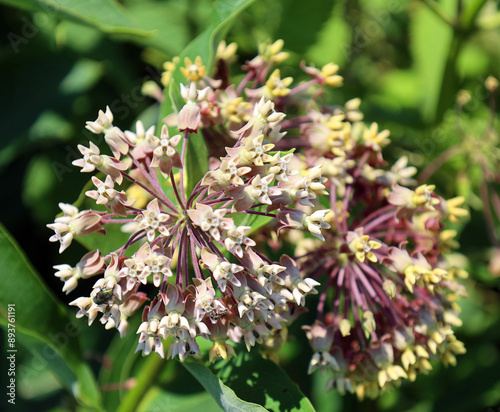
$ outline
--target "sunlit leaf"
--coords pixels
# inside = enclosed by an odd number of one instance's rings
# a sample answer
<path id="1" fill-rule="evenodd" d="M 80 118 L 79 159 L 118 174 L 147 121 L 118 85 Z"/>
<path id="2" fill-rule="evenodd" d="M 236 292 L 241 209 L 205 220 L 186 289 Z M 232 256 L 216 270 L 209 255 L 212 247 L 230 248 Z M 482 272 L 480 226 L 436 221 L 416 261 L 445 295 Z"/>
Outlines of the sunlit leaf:
<path id="1" fill-rule="evenodd" d="M 247 213 L 238 213 L 236 214 L 229 214 L 233 219 L 236 226 L 250 226 L 252 229 L 247 233 L 252 233 L 273 220 L 273 217 Z M 265 212 L 267 206 L 261 206 L 261 207 L 253 209 L 257 212 Z"/>
<path id="2" fill-rule="evenodd" d="M 98 82 L 102 75 L 104 70 L 102 63 L 87 59 L 82 59 L 77 61 L 66 77 L 61 81 L 60 88 L 61 92 L 65 94 L 75 94 L 84 92 L 90 89 Z"/>
<path id="3" fill-rule="evenodd" d="M 265 411 L 265 409 L 257 404 L 247 402 L 239 398 L 232 389 L 225 385 L 224 385 L 222 381 L 210 372 L 204 365 L 197 363 L 186 362 L 182 364 L 202 385 L 210 394 L 224 411 L 233 412 L 241 411 L 242 412 L 254 412 Z"/>
<path id="4" fill-rule="evenodd" d="M 285 410 L 287 411 L 304 412 L 314 411 L 314 408 L 308 398 L 303 395 L 298 387 L 278 365 L 270 360 L 263 358 L 256 349 L 249 353 L 241 351 L 236 359 L 232 358 L 219 370 L 218 375 L 225 385 L 229 386 L 235 392 L 237 396 L 249 402 L 253 402 L 264 406 L 267 410 L 277 412 Z"/>
<path id="5" fill-rule="evenodd" d="M 127 5 L 127 9 L 142 28 L 152 31 L 152 35 L 147 38 L 137 39 L 139 43 L 159 50 L 170 55 L 175 55 L 181 52 L 189 40 L 188 11 L 188 2 L 183 1 L 175 2 L 140 1 Z"/>
<path id="6" fill-rule="evenodd" d="M 345 63 L 348 57 L 350 44 L 351 30 L 348 23 L 345 19 L 343 11 L 345 2 L 341 1 L 335 3 L 330 18 L 324 24 L 319 31 L 317 41 L 308 48 L 306 56 L 309 61 L 313 62 L 319 67 L 330 62 L 334 62 L 342 67 Z"/>
<path id="7" fill-rule="evenodd" d="M 169 411 L 182 412 L 202 411 L 205 412 L 220 412 L 220 407 L 208 393 L 188 394 L 182 395 L 162 390 L 159 388 L 155 387 L 148 392 L 144 399 L 138 407 L 137 412 Z"/>
<path id="8" fill-rule="evenodd" d="M 192 61 L 199 55 L 202 59 L 203 63 L 207 68 L 207 72 L 210 73 L 214 63 L 215 54 L 217 45 L 222 39 L 230 24 L 238 14 L 256 0 L 220 0 L 214 4 L 210 24 L 205 30 L 188 45 L 180 55 L 180 62 L 173 73 L 172 80 L 173 86 L 166 88 L 165 93 L 166 98 L 162 105 L 161 114 L 162 118 L 175 111 L 179 110 L 183 103 L 180 99 L 179 84 L 186 82 L 180 71 L 180 67 L 184 62 L 184 58 L 189 57 Z"/>

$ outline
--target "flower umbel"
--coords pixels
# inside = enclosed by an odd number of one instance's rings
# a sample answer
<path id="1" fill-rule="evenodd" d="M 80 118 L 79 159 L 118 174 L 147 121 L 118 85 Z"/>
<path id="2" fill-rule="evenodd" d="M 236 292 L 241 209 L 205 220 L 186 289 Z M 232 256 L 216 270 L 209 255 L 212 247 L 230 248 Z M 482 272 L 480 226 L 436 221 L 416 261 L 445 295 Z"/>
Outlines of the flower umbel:
<path id="1" fill-rule="evenodd" d="M 258 93 L 246 100 L 242 92 L 245 83 L 227 88 L 226 97 L 231 96 L 240 109 L 229 110 L 227 100 L 220 98 L 224 90 L 218 88 L 229 80 L 210 78 L 200 57 L 193 60 L 186 58 L 182 73 L 189 83 L 180 87 L 185 104 L 176 115 L 178 133 L 164 125 L 157 136 L 153 125 L 147 130 L 141 121 L 136 123 L 135 131 L 123 131 L 113 123 L 115 118 L 109 107 L 87 126 L 94 134 L 103 134 L 113 156 L 104 155 L 94 142 L 78 148 L 84 157 L 73 162 L 85 173 L 99 171 L 105 176 L 92 176 L 93 189 L 85 191 L 88 199 L 95 201 L 94 210 L 80 211 L 72 205 L 60 204 L 64 214 L 48 226 L 56 232 L 49 240 L 61 242 L 60 252 L 64 251 L 74 238 L 100 232 L 112 225 L 122 226 L 131 233 L 128 241 L 102 256 L 99 250 L 90 252 L 74 267 L 58 264 L 56 276 L 65 282 L 63 290 L 68 293 L 75 290 L 79 280 L 97 276 L 91 295 L 75 299 L 71 304 L 79 308 L 78 317 L 87 316 L 91 324 L 98 316 L 106 328 L 117 327 L 123 335 L 128 327 L 127 319 L 148 300 L 143 292 L 149 282 L 157 289 L 144 309 L 137 350 L 146 355 L 154 351 L 161 356 L 184 358 L 201 353 L 195 339 L 199 337 L 211 340 L 214 346 L 209 359 L 231 356 L 235 352 L 228 342 L 243 339 L 248 349 L 282 331 L 309 294 L 315 293 L 318 282 L 302 276 L 295 261 L 287 255 L 275 262 L 254 239 L 253 232 L 263 226 L 279 225 L 276 210 L 302 213 L 304 198 L 315 200 L 317 193 L 324 193 L 324 180 L 316 166 L 295 168 L 293 152 L 272 151 L 285 134 L 281 129 L 285 114 L 275 110 L 273 99 L 289 95 L 292 78 L 280 79 L 280 71 L 274 71 L 266 82 L 266 93 Z M 193 172 L 185 167 L 188 157 L 194 160 L 196 155 L 189 152 L 190 141 L 203 138 L 197 132 L 201 127 L 209 135 L 220 127 L 232 145 L 225 148 L 225 156 L 211 158 L 211 165 L 192 185 Z M 285 57 L 280 42 L 262 50 L 262 59 L 255 60 L 251 71 L 267 70 Z M 321 239 L 321 231 L 331 227 L 324 219 L 330 210 L 307 210 L 303 227 Z M 305 194 L 297 196 L 293 185 L 282 185 L 300 174 L 298 186 Z M 167 351 L 163 348 L 168 337 L 173 339 Z M 167 72 L 175 70 L 174 63 L 166 65 Z M 240 122 L 236 130 L 223 130 Z"/>
<path id="2" fill-rule="evenodd" d="M 404 156 L 391 165 L 383 159 L 383 150 L 390 144 L 389 131 L 364 123 L 358 98 L 337 107 L 324 105 L 320 98 L 325 87 L 340 87 L 344 80 L 333 62 L 319 69 L 301 64 L 311 79 L 294 87 L 292 77 L 282 77 L 276 66 L 288 56 L 282 41 L 261 45 L 258 55 L 243 67 L 247 73 L 239 84 L 230 84 L 228 65 L 237 49 L 224 44 L 218 49 L 215 73 L 198 57 L 185 59 L 181 68 L 177 58 L 166 64 L 161 83 L 167 88 L 179 69 L 187 84 L 181 84 L 178 112 L 167 117 L 158 135 L 154 128 L 137 121 L 134 132 L 120 130 L 109 107 L 86 127 L 96 134 L 102 134 L 113 156 L 104 155 L 95 143 L 77 146 L 83 157 L 72 162 L 84 173 L 99 171 L 105 177 L 90 177 L 94 187 L 85 194 L 96 204 L 83 212 L 72 205 L 60 203 L 63 214 L 47 226 L 55 232 L 50 241 L 59 241 L 62 253 L 76 237 L 105 232 L 111 225 L 121 226 L 131 237 L 107 251 L 90 251 L 75 266 L 61 265 L 54 267 L 66 293 L 74 291 L 81 280 L 97 278 L 90 296 L 76 298 L 71 304 L 92 323 L 99 315 L 101 323 L 125 334 L 128 328 L 127 318 L 144 305 L 136 351 L 183 360 L 202 354 L 196 338 L 208 339 L 214 345 L 207 355 L 210 361 L 235 355 L 232 342 L 243 342 L 248 350 L 260 343 L 266 350 L 277 349 L 285 341 L 287 327 L 303 310 L 309 295 L 318 294 L 317 319 L 312 325 L 303 327 L 314 351 L 308 373 L 321 369 L 330 373 L 328 387 L 370 398 L 404 379 L 414 380 L 417 374 L 429 372 L 432 358 L 454 365 L 456 355 L 466 351 L 451 329 L 460 324 L 457 299 L 467 293 L 442 255 L 456 245 L 454 230 L 445 230 L 446 220 L 456 222 L 467 213 L 461 206 L 464 198 L 442 199 L 431 184 L 412 188 L 415 170 Z M 275 254 L 282 244 L 290 246 L 288 254 Z M 193 165 L 207 167 L 201 173 Z"/>

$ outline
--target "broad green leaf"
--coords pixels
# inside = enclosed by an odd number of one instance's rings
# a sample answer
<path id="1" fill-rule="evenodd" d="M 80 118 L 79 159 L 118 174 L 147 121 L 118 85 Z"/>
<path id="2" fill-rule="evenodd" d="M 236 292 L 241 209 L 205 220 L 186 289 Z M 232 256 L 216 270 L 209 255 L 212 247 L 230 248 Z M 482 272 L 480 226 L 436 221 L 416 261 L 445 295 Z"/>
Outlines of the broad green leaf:
<path id="1" fill-rule="evenodd" d="M 466 43 L 460 52 L 457 63 L 459 72 L 462 77 L 476 78 L 480 78 L 483 74 L 488 72 L 488 66 L 490 63 L 490 59 L 485 49 L 477 47 L 477 45 L 472 43 Z"/>
<path id="2" fill-rule="evenodd" d="M 188 394 L 182 395 L 162 390 L 157 387 L 153 387 L 146 395 L 141 403 L 137 408 L 137 412 L 173 411 L 178 412 L 190 412 L 194 411 L 213 412 L 220 412 L 220 407 L 214 399 L 208 393 Z"/>
<path id="3" fill-rule="evenodd" d="M 24 203 L 30 206 L 33 217 L 42 224 L 45 224 L 53 219 L 52 212 L 52 207 L 54 203 L 53 189 L 58 183 L 51 164 L 50 158 L 46 154 L 42 154 L 32 157 L 25 174 L 24 179 L 24 183 L 22 189 L 22 195 Z"/>
<path id="4" fill-rule="evenodd" d="M 310 1 L 296 0 L 288 0 L 283 7 L 280 17 L 280 24 L 275 36 L 284 40 L 286 45 L 300 55 L 305 54 L 311 45 L 316 43 L 317 37 L 321 35 L 319 29 L 327 23 L 332 13 L 334 6 L 338 4 L 338 1 L 330 1 L 314 0 Z M 342 39 L 333 38 L 329 40 L 333 43 Z M 297 22 L 292 25 L 291 22 Z"/>
<path id="5" fill-rule="evenodd" d="M 489 1 L 485 0 L 471 0 L 466 2 L 465 1 L 465 6 L 463 12 L 461 13 L 460 20 L 461 26 L 466 30 L 471 29 L 475 22 L 477 16 L 480 12 L 483 7 Z"/>
<path id="6" fill-rule="evenodd" d="M 264 411 L 267 410 L 257 404 L 247 402 L 239 398 L 232 389 L 227 386 L 218 378 L 210 372 L 210 370 L 200 363 L 188 362 L 184 362 L 183 365 L 202 385 L 224 411 L 235 412 L 255 412 Z"/>
<path id="7" fill-rule="evenodd" d="M 63 307 L 46 287 L 17 244 L 4 227 L 0 224 L 0 265 L 2 269 L 2 275 L 0 279 L 0 323 L 6 328 L 9 321 L 9 304 L 15 304 L 15 328 L 18 333 L 24 335 L 25 341 L 38 342 L 47 345 L 63 359 L 77 380 L 72 382 L 66 382 L 68 387 L 72 387 L 73 393 L 82 404 L 99 409 L 100 401 L 100 395 L 88 364 L 81 358 L 82 351 L 77 336 L 79 332 Z M 32 349 L 38 345 L 29 345 L 27 349 Z"/>
<path id="8" fill-rule="evenodd" d="M 152 36 L 153 32 L 145 30 L 138 25 L 134 20 L 132 15 L 122 6 L 119 3 L 112 0 L 88 0 L 84 1 L 74 0 L 67 0 L 63 1 L 53 0 L 16 1 L 6 0 L 0 0 L 0 2 L 12 6 L 34 11 L 40 11 L 50 16 L 57 14 L 97 28 L 106 33 L 123 34 L 142 37 L 147 37 Z"/>
<path id="9" fill-rule="evenodd" d="M 166 2 L 150 1 L 139 1 L 131 4 L 127 4 L 127 9 L 142 28 L 154 31 L 150 37 L 141 39 L 137 37 L 136 41 L 141 44 L 146 46 L 153 47 L 169 55 L 176 55 L 180 53 L 190 40 L 189 35 L 189 25 L 188 21 L 189 5 L 187 1 Z"/>
<path id="10" fill-rule="evenodd" d="M 30 10 L 34 8 L 36 4 L 35 1 L 37 0 L 0 0 L 0 3 L 6 4 L 6 5 L 22 9 L 23 10 Z"/>
<path id="11" fill-rule="evenodd" d="M 377 97 L 377 102 L 383 102 L 383 104 L 389 106 L 414 108 L 418 106 L 421 99 L 421 90 L 419 77 L 414 70 L 393 70 L 386 73 L 381 80 L 381 92 Z"/>
<path id="12" fill-rule="evenodd" d="M 27 388 L 28 393 L 27 397 L 32 396 L 38 391 L 42 392 L 46 390 L 57 390 L 64 388 L 70 393 L 72 389 L 71 386 L 75 383 L 77 379 L 75 375 L 57 352 L 50 346 L 36 337 L 26 334 L 19 330 L 16 330 L 16 343 L 28 352 L 21 360 L 16 375 L 19 379 L 19 385 L 27 386 L 32 385 Z M 33 381 L 47 375 L 51 375 L 47 382 L 49 388 L 33 388 Z M 16 352 L 16 360 L 20 358 Z"/>
<path id="13" fill-rule="evenodd" d="M 99 80 L 104 72 L 104 67 L 102 63 L 93 60 L 85 59 L 80 59 L 75 64 L 71 70 L 63 80 L 61 81 L 59 90 L 64 94 L 74 94 L 86 92 L 92 88 Z"/>
<path id="14" fill-rule="evenodd" d="M 67 120 L 55 111 L 49 110 L 44 110 L 29 129 L 29 138 L 31 142 L 39 141 L 43 139 L 47 140 L 56 138 L 62 140 L 68 140 L 73 132 L 73 125 Z"/>
<path id="15" fill-rule="evenodd" d="M 240 351 L 238 357 L 232 359 L 227 362 L 220 362 L 223 366 L 217 374 L 223 382 L 233 390 L 237 396 L 247 401 L 256 403 L 264 406 L 267 410 L 277 412 L 287 410 L 285 411 L 305 412 L 314 411 L 314 408 L 308 398 L 303 395 L 296 384 L 290 380 L 288 376 L 276 363 L 264 358 L 255 349 L 248 353 L 244 351 Z"/>
<path id="16" fill-rule="evenodd" d="M 64 381 L 62 374 L 55 370 L 54 364 L 55 362 L 51 360 L 50 370 L 45 360 L 41 355 L 42 351 L 38 351 L 39 357 L 28 355 L 22 358 L 21 362 L 18 364 L 17 385 L 23 399 L 34 399 L 61 392 L 63 385 L 71 382 L 74 378 L 70 371 L 70 377 Z M 22 340 L 21 343 L 24 347 L 29 347 L 32 354 L 33 350 L 29 345 L 37 343 Z M 67 371 L 68 367 L 62 362 L 61 362 Z"/>

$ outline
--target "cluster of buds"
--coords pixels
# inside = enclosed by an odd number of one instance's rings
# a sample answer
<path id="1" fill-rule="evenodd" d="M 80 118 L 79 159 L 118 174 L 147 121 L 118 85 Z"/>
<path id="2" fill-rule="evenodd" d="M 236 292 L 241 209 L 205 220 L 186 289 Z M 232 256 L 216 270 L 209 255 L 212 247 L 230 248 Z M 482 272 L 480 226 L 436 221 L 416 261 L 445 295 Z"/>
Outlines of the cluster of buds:
<path id="1" fill-rule="evenodd" d="M 127 318 L 149 300 L 143 312 L 137 349 L 145 355 L 155 352 L 164 357 L 164 345 L 168 344 L 168 357 L 199 355 L 198 336 L 213 341 L 210 360 L 235 354 L 231 342 L 244 342 L 248 350 L 258 342 L 268 349 L 280 346 L 288 325 L 303 311 L 307 295 L 318 293 L 319 279 L 325 279 L 317 307 L 318 321 L 304 328 L 314 350 L 310 371 L 326 367 L 334 374 L 328 386 L 372 396 L 403 378 L 414 379 L 416 374 L 431 369 L 429 359 L 439 357 L 449 365 L 464 348 L 455 338 L 450 326 L 459 324 L 457 298 L 466 294 L 454 278 L 464 274 L 446 265 L 442 253 L 453 244 L 453 232 L 444 230 L 443 221 L 466 215 L 459 199 L 443 200 L 427 185 L 413 189 L 415 168 L 409 167 L 404 157 L 387 169 L 381 150 L 389 143 L 389 132 L 363 123 L 359 99 L 350 100 L 341 108 L 321 104 L 324 87 L 341 87 L 343 80 L 333 62 L 320 69 L 300 65 L 311 79 L 292 88 L 293 78 L 283 78 L 275 66 L 287 58 L 282 41 L 259 46 L 259 55 L 243 66 L 246 74 L 238 85 L 230 83 L 229 70 L 237 46 L 220 44 L 212 78 L 200 58 L 187 59 L 179 69 L 179 59 L 166 63 L 162 83 L 167 87 L 178 68 L 187 81 L 179 86 L 185 103 L 179 112 L 167 117 L 158 137 L 153 126 L 147 130 L 138 121 L 134 132 L 115 127 L 109 108 L 86 126 L 96 134 L 103 133 L 113 156 L 102 155 L 97 145 L 78 146 L 83 158 L 73 162 L 85 172 L 100 171 L 105 179 L 91 178 L 97 189 L 85 192 L 102 209 L 79 212 L 74 206 L 61 204 L 64 215 L 48 226 L 57 232 L 50 240 L 61 242 L 61 252 L 77 236 L 104 231 L 107 225 L 118 224 L 132 234 L 127 242 L 103 257 L 100 251 L 89 252 L 74 268 L 65 264 L 55 267 L 67 293 L 75 289 L 79 280 L 100 275 L 89 297 L 80 297 L 71 303 L 80 309 L 77 316 L 88 316 L 90 324 L 98 315 L 107 328 L 117 327 L 122 335 L 128 330 Z M 209 152 L 209 169 L 196 185 L 187 185 L 186 160 L 189 140 L 203 136 Z M 295 256 L 275 255 L 283 241 L 295 244 Z M 298 116 L 284 119 L 289 108 Z"/>

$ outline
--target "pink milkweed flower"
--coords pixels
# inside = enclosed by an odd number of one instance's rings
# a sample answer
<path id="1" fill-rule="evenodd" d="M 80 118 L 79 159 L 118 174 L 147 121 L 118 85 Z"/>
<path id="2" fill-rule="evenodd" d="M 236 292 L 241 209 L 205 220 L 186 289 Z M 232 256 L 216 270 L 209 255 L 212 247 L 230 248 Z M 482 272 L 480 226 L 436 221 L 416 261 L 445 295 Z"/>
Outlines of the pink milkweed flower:
<path id="1" fill-rule="evenodd" d="M 92 121 L 86 121 L 86 128 L 95 134 L 100 134 L 108 131 L 112 127 L 113 119 L 113 115 L 109 107 L 110 106 L 106 106 L 106 113 L 99 109 L 98 117 L 95 121 L 91 122 Z"/>
<path id="2" fill-rule="evenodd" d="M 177 119 L 179 131 L 197 132 L 201 119 L 201 115 L 200 108 L 197 101 L 201 101 L 205 99 L 207 93 L 210 88 L 208 87 L 202 90 L 197 90 L 196 85 L 193 81 L 188 88 L 181 84 L 180 83 L 181 94 L 186 103 L 182 108 L 178 114 Z"/>
<path id="3" fill-rule="evenodd" d="M 110 175 L 107 175 L 104 183 L 93 175 L 91 179 L 97 189 L 85 192 L 86 195 L 96 200 L 96 204 L 102 204 L 107 206 L 114 213 L 121 216 L 126 216 L 126 211 L 127 207 L 132 206 L 135 202 L 135 200 L 126 198 L 124 191 L 119 192 L 114 189 L 114 183 Z"/>
<path id="4" fill-rule="evenodd" d="M 101 221 L 101 215 L 97 212 L 89 210 L 80 212 L 74 214 L 78 209 L 71 205 L 59 204 L 62 210 L 71 211 L 71 216 L 66 215 L 60 218 L 56 218 L 54 223 L 46 225 L 47 227 L 55 231 L 55 234 L 48 239 L 52 242 L 60 241 L 60 245 L 59 253 L 62 253 L 71 243 L 75 236 L 82 236 L 97 232 L 105 233 Z"/>
<path id="5" fill-rule="evenodd" d="M 221 231 L 225 229 L 230 229 L 232 221 L 228 218 L 224 218 L 224 215 L 229 211 L 226 209 L 218 209 L 214 210 L 208 205 L 197 203 L 195 209 L 186 210 L 194 225 L 199 226 L 203 231 L 208 232 L 214 239 L 218 241 L 221 235 Z"/>
<path id="6" fill-rule="evenodd" d="M 154 239 L 157 231 L 164 236 L 168 236 L 170 233 L 168 229 L 165 225 L 169 218 L 169 215 L 165 213 L 162 213 L 159 207 L 158 200 L 156 198 L 151 201 L 147 204 L 147 209 L 136 216 L 134 220 L 139 223 L 139 230 L 146 230 L 148 242 L 152 242 Z"/>
<path id="7" fill-rule="evenodd" d="M 153 149 L 153 157 L 150 164 L 152 168 L 158 167 L 163 175 L 163 176 L 167 177 L 170 173 L 173 167 L 180 169 L 183 167 L 181 159 L 178 152 L 175 148 L 178 144 L 181 138 L 179 134 L 169 137 L 168 129 L 166 125 L 163 125 L 161 131 L 161 140 L 154 136 L 151 137 L 151 141 Z"/>

